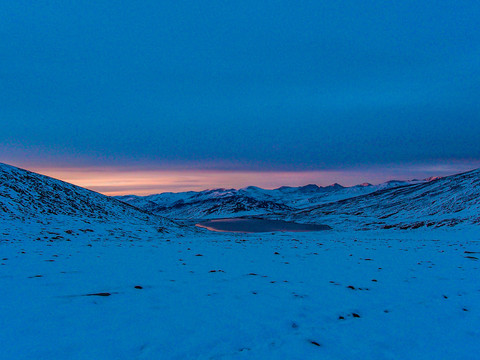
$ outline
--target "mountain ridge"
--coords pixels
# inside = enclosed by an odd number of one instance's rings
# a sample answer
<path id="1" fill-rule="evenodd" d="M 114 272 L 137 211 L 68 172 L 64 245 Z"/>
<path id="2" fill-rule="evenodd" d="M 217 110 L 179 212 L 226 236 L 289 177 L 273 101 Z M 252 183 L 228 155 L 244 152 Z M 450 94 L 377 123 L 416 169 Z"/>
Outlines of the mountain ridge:
<path id="1" fill-rule="evenodd" d="M 267 215 L 273 212 L 291 212 L 303 208 L 307 208 L 319 204 L 336 201 L 355 196 L 373 192 L 379 189 L 394 187 L 410 184 L 413 182 L 394 180 L 376 185 L 365 183 L 349 187 L 345 187 L 337 183 L 326 186 L 320 186 L 312 184 L 296 187 L 284 186 L 274 189 L 264 189 L 254 186 L 250 186 L 238 189 L 228 189 L 224 188 L 210 189 L 197 192 L 193 191 L 174 193 L 170 192 L 143 196 L 129 195 L 117 196 L 116 198 L 138 207 L 166 217 L 181 219 L 196 219 L 210 217 L 223 217 L 257 215 Z M 420 182 L 416 179 L 415 183 Z"/>
<path id="2" fill-rule="evenodd" d="M 473 170 L 449 176 L 436 178 L 431 181 L 378 190 L 372 193 L 310 207 L 293 213 L 286 217 L 290 220 L 305 222 L 314 222 L 320 219 L 328 224 L 352 224 L 356 227 L 365 229 L 374 228 L 388 228 L 408 229 L 426 227 L 432 227 L 455 226 L 462 223 L 471 224 L 480 224 L 480 169 Z"/>
<path id="3" fill-rule="evenodd" d="M 155 224 L 166 227 L 177 227 L 173 221 L 148 212 L 114 198 L 56 179 L 6 164 L 0 163 L 0 213 L 4 213 L 4 218 L 26 222 L 48 222 L 68 219 L 86 222 L 114 223 L 121 222 L 148 224 Z"/>

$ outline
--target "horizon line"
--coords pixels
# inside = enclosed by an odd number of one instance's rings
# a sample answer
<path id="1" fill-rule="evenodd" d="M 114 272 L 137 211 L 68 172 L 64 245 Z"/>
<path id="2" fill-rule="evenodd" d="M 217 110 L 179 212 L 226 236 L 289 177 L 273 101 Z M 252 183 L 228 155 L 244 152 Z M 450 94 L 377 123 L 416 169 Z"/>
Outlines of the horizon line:
<path id="1" fill-rule="evenodd" d="M 341 170 L 336 169 L 318 170 L 277 171 L 273 170 L 258 171 L 254 170 L 168 169 L 145 169 L 139 170 L 131 167 L 99 166 L 75 166 L 71 167 L 39 166 L 26 166 L 9 165 L 44 175 L 98 192 L 108 196 L 134 195 L 141 196 L 151 195 L 171 192 L 176 193 L 190 191 L 201 191 L 221 189 L 240 189 L 252 186 L 268 190 L 277 189 L 283 186 L 296 187 L 311 185 L 322 187 L 338 184 L 344 187 L 350 187 L 367 183 L 375 185 L 391 181 L 406 181 L 423 180 L 432 177 L 443 177 L 474 170 L 480 167 L 480 162 L 470 162 L 415 165 L 401 164 L 382 166 L 359 167 Z"/>

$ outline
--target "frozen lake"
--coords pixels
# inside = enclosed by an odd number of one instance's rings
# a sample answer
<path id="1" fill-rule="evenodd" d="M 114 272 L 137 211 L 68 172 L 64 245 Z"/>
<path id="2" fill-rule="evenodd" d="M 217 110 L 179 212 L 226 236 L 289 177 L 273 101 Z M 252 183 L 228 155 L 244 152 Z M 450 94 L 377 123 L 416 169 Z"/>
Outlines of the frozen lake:
<path id="1" fill-rule="evenodd" d="M 196 226 L 208 229 L 208 230 L 220 232 L 237 232 L 246 233 L 269 232 L 305 232 L 329 230 L 332 228 L 328 225 L 306 224 L 302 224 L 293 222 L 289 222 L 281 220 L 271 220 L 251 218 L 230 218 L 228 219 L 218 219 L 210 220 L 198 223 Z"/>

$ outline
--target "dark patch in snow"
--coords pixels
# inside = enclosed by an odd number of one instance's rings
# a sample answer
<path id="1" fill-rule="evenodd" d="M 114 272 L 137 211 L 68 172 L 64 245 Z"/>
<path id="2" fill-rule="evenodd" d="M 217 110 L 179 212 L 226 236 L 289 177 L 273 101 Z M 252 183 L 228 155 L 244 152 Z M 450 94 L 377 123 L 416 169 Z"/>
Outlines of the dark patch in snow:
<path id="1" fill-rule="evenodd" d="M 101 292 L 99 293 L 95 293 L 85 294 L 85 296 L 99 296 L 106 297 L 111 295 L 113 293 L 105 292 Z"/>

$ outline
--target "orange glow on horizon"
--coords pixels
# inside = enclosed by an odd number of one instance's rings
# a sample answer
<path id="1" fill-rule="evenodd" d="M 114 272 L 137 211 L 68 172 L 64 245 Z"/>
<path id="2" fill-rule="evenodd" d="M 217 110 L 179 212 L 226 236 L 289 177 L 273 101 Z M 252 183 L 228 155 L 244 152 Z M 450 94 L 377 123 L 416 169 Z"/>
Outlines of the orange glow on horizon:
<path id="1" fill-rule="evenodd" d="M 295 172 L 281 171 L 231 171 L 209 170 L 134 170 L 111 168 L 41 168 L 30 170 L 111 196 L 132 194 L 139 195 L 146 195 L 167 192 L 199 191 L 207 189 L 222 188 L 241 188 L 252 185 L 268 189 L 277 188 L 281 186 L 300 186 L 312 183 L 326 185 L 342 180 L 343 185 L 349 177 L 345 172 L 333 171 L 299 171 Z M 355 185 L 354 178 L 347 182 Z M 353 177 L 357 179 L 358 175 Z"/>
<path id="2" fill-rule="evenodd" d="M 445 165 L 441 164 L 427 165 L 391 165 L 380 168 L 370 168 L 342 170 L 302 171 L 263 171 L 229 170 L 173 169 L 143 169 L 123 167 L 102 167 L 98 166 L 72 167 L 24 166 L 26 169 L 74 184 L 107 195 L 147 195 L 168 192 L 201 191 L 206 189 L 225 188 L 233 188 L 237 189 L 249 186 L 256 186 L 266 189 L 273 189 L 282 186 L 301 186 L 309 184 L 315 184 L 322 186 L 338 183 L 344 186 L 351 186 L 367 182 L 377 184 L 393 179 L 400 180 L 422 179 L 431 176 L 446 176 L 480 167 L 480 162 L 471 163 Z"/>

